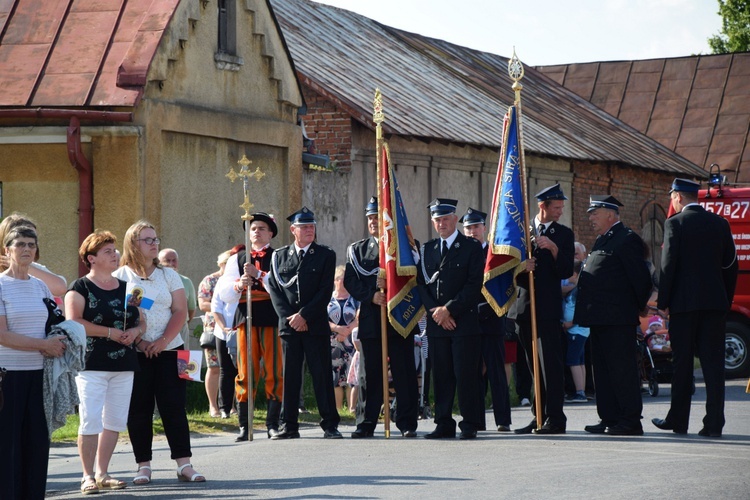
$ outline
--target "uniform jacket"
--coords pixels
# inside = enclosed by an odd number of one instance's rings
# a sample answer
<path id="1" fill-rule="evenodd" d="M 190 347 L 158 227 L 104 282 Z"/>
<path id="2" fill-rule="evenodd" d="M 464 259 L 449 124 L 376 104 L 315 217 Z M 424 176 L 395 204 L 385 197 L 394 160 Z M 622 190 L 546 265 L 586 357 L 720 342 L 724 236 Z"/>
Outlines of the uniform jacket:
<path id="1" fill-rule="evenodd" d="M 671 313 L 705 310 L 727 311 L 732 303 L 736 282 L 738 266 L 733 238 L 727 221 L 721 217 L 707 211 L 699 205 L 692 205 L 665 221 L 664 243 L 659 285 L 658 306 L 661 309 L 669 308 Z"/>
<path id="2" fill-rule="evenodd" d="M 558 254 L 556 260 L 549 250 L 534 248 L 532 254 L 536 259 L 536 267 L 534 272 L 537 320 L 560 321 L 562 314 L 562 301 L 561 280 L 569 278 L 573 274 L 574 252 L 574 235 L 572 230 L 566 226 L 553 221 L 544 234 L 558 246 Z M 525 272 L 518 275 L 517 284 L 519 291 L 518 298 L 509 311 L 508 317 L 522 321 L 530 321 L 531 311 L 530 307 L 529 274 Z"/>
<path id="3" fill-rule="evenodd" d="M 598 236 L 579 278 L 578 285 L 578 294 L 573 322 L 582 326 L 611 325 L 638 325 L 640 311 L 645 308 L 652 289 L 652 281 L 644 255 L 644 245 L 642 239 L 634 232 L 619 221 L 603 235 Z"/>
<path id="4" fill-rule="evenodd" d="M 429 241 L 421 247 L 422 260 L 419 265 L 417 275 L 418 289 L 427 313 L 427 336 L 480 335 L 477 307 L 478 303 L 483 300 L 481 293 L 484 263 L 482 246 L 478 241 L 459 233 L 444 259 L 441 256 L 441 239 L 437 238 Z M 452 331 L 444 330 L 432 320 L 430 309 L 438 306 L 446 306 L 456 322 L 456 329 Z"/>
<path id="5" fill-rule="evenodd" d="M 294 245 L 289 245 L 277 250 L 273 253 L 271 275 L 268 281 L 269 292 L 275 310 L 279 318 L 279 332 L 281 336 L 294 334 L 307 335 L 331 335 L 328 319 L 327 306 L 333 292 L 336 256 L 332 249 L 313 242 L 300 263 Z M 299 312 L 308 324 L 308 332 L 298 332 L 289 326 L 287 317 Z"/>
<path id="6" fill-rule="evenodd" d="M 278 317 L 270 299 L 268 300 L 253 300 L 251 305 L 252 319 L 252 326 L 270 326 L 274 328 L 278 326 Z M 251 257 L 251 263 L 256 266 L 256 261 L 260 263 L 260 270 L 267 273 L 271 270 L 271 260 L 274 249 L 269 246 L 263 250 L 264 255 L 261 257 Z M 242 299 L 237 308 L 234 319 L 234 327 L 245 323 L 247 314 L 247 305 L 244 300 L 245 294 L 243 293 Z M 247 261 L 247 254 L 245 250 L 241 250 L 238 254 L 237 264 L 238 263 L 240 275 L 244 274 L 244 265 Z M 251 288 L 253 292 L 258 291 L 266 292 L 262 280 L 254 280 Z"/>

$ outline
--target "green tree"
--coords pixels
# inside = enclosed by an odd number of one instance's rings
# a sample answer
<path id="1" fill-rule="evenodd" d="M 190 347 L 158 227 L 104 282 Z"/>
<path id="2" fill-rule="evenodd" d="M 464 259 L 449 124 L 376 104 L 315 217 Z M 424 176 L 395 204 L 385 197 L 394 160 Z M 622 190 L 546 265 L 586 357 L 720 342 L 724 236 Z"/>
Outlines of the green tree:
<path id="1" fill-rule="evenodd" d="M 718 14 L 722 16 L 722 28 L 720 33 L 709 38 L 708 42 L 714 54 L 719 54 L 750 51 L 750 1 L 746 0 L 718 0 L 719 6 L 719 10 Z"/>

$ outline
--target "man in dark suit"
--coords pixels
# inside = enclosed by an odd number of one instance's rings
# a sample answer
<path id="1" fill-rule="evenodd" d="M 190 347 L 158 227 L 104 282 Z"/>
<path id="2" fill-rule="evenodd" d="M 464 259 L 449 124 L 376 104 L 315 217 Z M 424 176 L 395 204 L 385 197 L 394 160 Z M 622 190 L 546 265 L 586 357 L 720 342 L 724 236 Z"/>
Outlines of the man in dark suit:
<path id="1" fill-rule="evenodd" d="M 460 439 L 474 439 L 478 429 L 484 427 L 484 416 L 480 380 L 481 338 L 476 308 L 481 298 L 484 259 L 481 244 L 472 238 L 468 238 L 457 231 L 456 200 L 438 198 L 429 204 L 433 226 L 440 237 L 425 243 L 420 250 L 420 263 L 417 278 L 419 292 L 426 311 L 429 356 L 432 360 L 434 387 L 436 430 L 424 436 L 428 439 L 455 438 L 456 423 L 452 416 L 454 395 L 457 391 L 460 412 L 463 418 L 459 425 L 461 429 Z"/>
<path id="2" fill-rule="evenodd" d="M 636 334 L 640 311 L 645 309 L 652 287 L 651 276 L 645 260 L 644 243 L 638 235 L 620 222 L 619 209 L 623 205 L 611 195 L 591 196 L 588 212 L 592 226 L 598 236 L 579 277 L 574 323 L 590 327 L 590 339 L 592 343 L 592 360 L 596 392 L 597 411 L 601 420 L 598 424 L 585 426 L 585 430 L 591 433 L 617 435 L 642 435 L 641 415 L 643 406 L 640 390 L 640 378 L 637 363 Z"/>
<path id="3" fill-rule="evenodd" d="M 328 320 L 327 306 L 332 294 L 336 259 L 334 250 L 315 243 L 316 229 L 314 214 L 306 206 L 286 219 L 290 221 L 295 243 L 276 250 L 272 255 L 271 272 L 268 282 L 268 290 L 274 307 L 279 318 L 279 334 L 282 340 L 284 372 L 282 431 L 272 433 L 272 439 L 283 439 L 298 438 L 298 401 L 302 380 L 303 362 L 306 358 L 310 372 L 325 438 L 342 438 L 341 433 L 337 429 L 340 419 L 336 408 L 332 378 L 332 366 L 330 348 L 331 331 Z"/>
<path id="4" fill-rule="evenodd" d="M 478 304 L 478 310 L 482 340 L 481 358 L 487 375 L 480 374 L 483 390 L 481 394 L 485 394 L 487 384 L 490 388 L 495 426 L 499 432 L 510 432 L 511 418 L 508 385 L 505 369 L 505 316 L 498 317 L 490 305 L 483 301 Z M 468 237 L 473 238 L 481 243 L 484 251 L 484 259 L 486 259 L 488 248 L 485 238 L 486 227 L 485 223 L 487 214 L 469 207 L 467 211 L 459 220 L 463 225 L 464 234 Z M 481 410 L 484 411 L 484 403 Z"/>
<path id="5" fill-rule="evenodd" d="M 724 412 L 725 383 L 724 379 L 726 315 L 733 300 L 738 268 L 735 247 L 729 224 L 724 218 L 707 211 L 697 203 L 699 184 L 688 179 L 674 179 L 670 193 L 672 206 L 677 214 L 665 221 L 664 242 L 657 306 L 670 319 L 669 328 L 674 368 L 670 409 L 665 419 L 656 418 L 651 421 L 659 428 L 686 435 L 688 428 L 693 382 L 693 362 L 695 354 L 699 357 L 706 386 L 706 414 L 699 435 L 706 437 L 720 437 L 725 423 Z"/>
<path id="6" fill-rule="evenodd" d="M 569 278 L 573 273 L 574 249 L 574 236 L 572 230 L 558 222 L 563 212 L 566 197 L 558 184 L 543 189 L 536 195 L 539 211 L 533 222 L 534 240 L 533 259 L 529 259 L 527 266 L 532 266 L 535 287 L 537 336 L 540 344 L 539 355 L 542 378 L 541 382 L 542 426 L 536 421 L 536 397 L 531 408 L 533 419 L 527 426 L 514 430 L 518 434 L 565 434 L 567 419 L 563 411 L 564 393 L 564 357 L 561 334 L 562 304 L 561 280 Z M 519 293 L 518 298 L 507 315 L 518 323 L 520 344 L 523 348 L 529 370 L 533 375 L 533 360 L 529 279 L 530 273 L 520 273 L 517 278 Z"/>
<path id="7" fill-rule="evenodd" d="M 378 220 L 378 199 L 372 196 L 365 210 L 370 236 L 353 244 L 348 248 L 344 284 L 347 290 L 360 304 L 358 337 L 362 346 L 367 387 L 364 415 L 364 420 L 358 424 L 351 437 L 356 439 L 371 437 L 377 424 L 383 402 L 382 346 L 381 339 L 381 308 L 386 306 L 385 294 L 379 291 L 378 274 L 379 269 Z M 404 437 L 410 438 L 417 437 L 418 391 L 416 367 L 414 357 L 414 331 L 404 338 L 388 322 L 388 356 L 397 400 L 396 425 Z"/>

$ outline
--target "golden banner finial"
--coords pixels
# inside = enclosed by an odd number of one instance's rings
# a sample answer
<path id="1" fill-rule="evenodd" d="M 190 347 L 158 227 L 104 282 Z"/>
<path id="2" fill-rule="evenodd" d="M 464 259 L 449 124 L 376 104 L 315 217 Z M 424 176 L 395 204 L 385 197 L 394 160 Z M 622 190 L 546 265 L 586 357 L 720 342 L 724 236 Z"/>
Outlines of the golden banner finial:
<path id="1" fill-rule="evenodd" d="M 373 105 L 373 120 L 376 125 L 380 125 L 385 119 L 383 111 L 382 100 L 382 95 L 380 89 L 376 87 L 375 94 Z"/>
<path id="2" fill-rule="evenodd" d="M 512 56 L 508 63 L 508 72 L 510 77 L 513 81 L 512 89 L 516 92 L 516 102 L 520 101 L 520 93 L 523 88 L 520 81 L 524 76 L 524 69 L 523 64 L 517 56 L 514 47 Z"/>
<path id="3" fill-rule="evenodd" d="M 238 178 L 243 178 L 243 187 L 244 199 L 243 204 L 239 206 L 245 210 L 244 216 L 240 217 L 244 220 L 252 220 L 252 216 L 250 215 L 250 211 L 254 206 L 249 199 L 249 178 L 253 177 L 259 182 L 266 174 L 260 170 L 260 166 L 253 172 L 248 171 L 248 166 L 253 163 L 243 154 L 242 158 L 237 162 L 241 167 L 238 173 L 232 166 L 226 176 L 232 183 Z"/>

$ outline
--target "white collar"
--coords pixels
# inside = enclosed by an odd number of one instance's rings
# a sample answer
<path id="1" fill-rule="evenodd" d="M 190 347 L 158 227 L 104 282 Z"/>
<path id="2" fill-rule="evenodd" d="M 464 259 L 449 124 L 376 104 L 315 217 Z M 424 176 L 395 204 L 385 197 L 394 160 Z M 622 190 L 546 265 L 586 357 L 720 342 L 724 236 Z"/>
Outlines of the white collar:
<path id="1" fill-rule="evenodd" d="M 304 250 L 305 254 L 307 254 L 310 247 L 312 243 L 303 248 L 298 247 L 296 243 L 294 243 L 295 251 L 296 255 L 297 253 L 298 255 L 300 250 Z"/>
<path id="2" fill-rule="evenodd" d="M 458 230 L 456 229 L 449 237 L 444 240 L 441 241 L 441 248 L 442 246 L 442 241 L 446 241 L 448 248 L 452 248 L 451 247 L 456 239 L 458 234 Z"/>
<path id="3" fill-rule="evenodd" d="M 544 226 L 544 230 L 546 231 L 552 223 L 554 221 L 550 221 L 545 223 L 541 223 L 539 218 L 537 215 L 534 220 L 534 230 L 538 232 L 538 229 L 540 224 Z"/>

